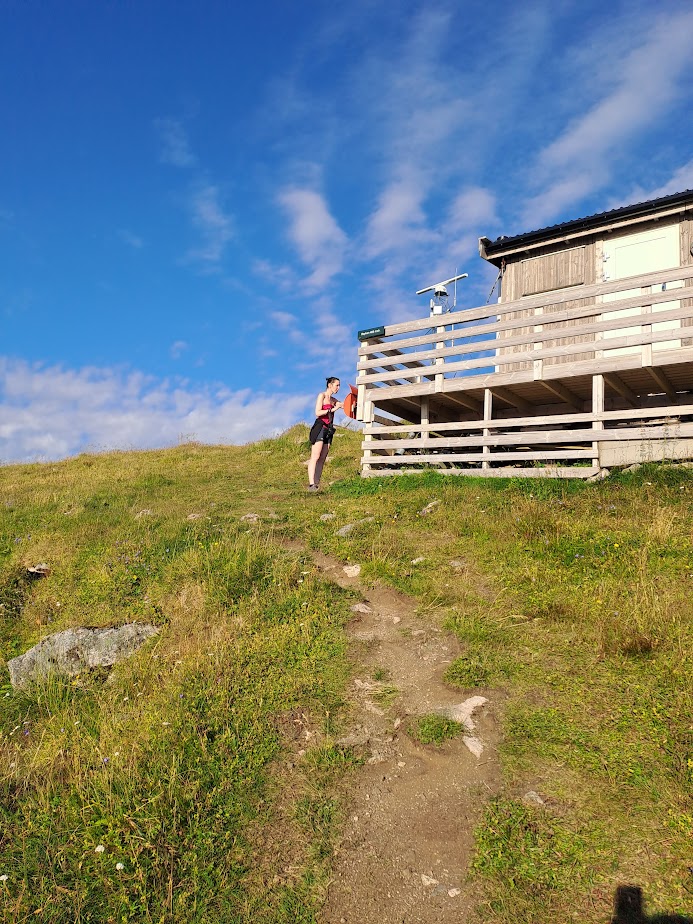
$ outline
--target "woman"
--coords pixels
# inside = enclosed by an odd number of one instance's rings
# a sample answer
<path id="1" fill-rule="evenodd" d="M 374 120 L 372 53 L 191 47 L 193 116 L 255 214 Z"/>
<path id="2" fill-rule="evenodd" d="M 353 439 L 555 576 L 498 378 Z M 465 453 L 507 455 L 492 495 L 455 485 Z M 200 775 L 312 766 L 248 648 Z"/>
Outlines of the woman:
<path id="1" fill-rule="evenodd" d="M 328 377 L 326 381 L 326 390 L 318 394 L 315 407 L 316 420 L 310 431 L 311 455 L 308 465 L 309 491 L 317 491 L 318 489 L 324 464 L 327 457 L 334 433 L 333 423 L 335 410 L 343 407 L 343 402 L 338 401 L 334 398 L 340 387 L 340 380 L 335 377 Z"/>

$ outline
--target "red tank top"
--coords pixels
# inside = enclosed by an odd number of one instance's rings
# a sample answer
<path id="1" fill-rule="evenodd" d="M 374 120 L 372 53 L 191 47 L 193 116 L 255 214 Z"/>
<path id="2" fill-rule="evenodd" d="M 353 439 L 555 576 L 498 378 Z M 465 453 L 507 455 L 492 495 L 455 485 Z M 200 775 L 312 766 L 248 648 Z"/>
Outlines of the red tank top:
<path id="1" fill-rule="evenodd" d="M 333 407 L 332 403 L 326 404 L 323 403 L 322 408 L 323 411 L 329 411 L 326 415 L 321 416 L 319 419 L 328 427 L 332 422 L 333 416 L 332 406 Z"/>

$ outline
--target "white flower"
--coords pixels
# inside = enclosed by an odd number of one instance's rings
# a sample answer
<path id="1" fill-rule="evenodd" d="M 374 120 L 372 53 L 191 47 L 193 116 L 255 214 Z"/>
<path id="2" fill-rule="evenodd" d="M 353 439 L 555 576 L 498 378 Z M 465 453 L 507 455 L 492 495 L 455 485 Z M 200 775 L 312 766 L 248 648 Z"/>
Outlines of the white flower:
<path id="1" fill-rule="evenodd" d="M 95 849 L 95 852 L 99 853 L 103 853 L 105 851 L 105 847 L 103 844 L 99 844 Z"/>
<path id="2" fill-rule="evenodd" d="M 6 882 L 8 879 L 9 878 L 7 874 L 3 874 L 1 875 L 0 876 L 0 882 Z"/>
<path id="3" fill-rule="evenodd" d="M 124 870 L 124 865 L 122 862 L 118 862 L 116 865 L 116 870 L 120 871 Z"/>

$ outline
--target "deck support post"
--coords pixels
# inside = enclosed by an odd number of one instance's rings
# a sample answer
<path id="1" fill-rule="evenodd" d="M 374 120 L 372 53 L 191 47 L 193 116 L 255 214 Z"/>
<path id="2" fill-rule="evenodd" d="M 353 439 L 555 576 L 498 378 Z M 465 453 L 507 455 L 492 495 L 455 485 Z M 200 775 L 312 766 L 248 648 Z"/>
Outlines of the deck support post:
<path id="1" fill-rule="evenodd" d="M 605 395 L 604 375 L 598 374 L 593 376 L 592 383 L 592 416 L 593 414 L 592 427 L 595 430 L 604 430 L 604 421 L 595 419 L 595 415 L 604 413 Z M 594 467 L 600 467 L 599 456 L 599 443 L 595 441 L 592 444 L 593 454 L 592 463 Z"/>
<path id="2" fill-rule="evenodd" d="M 371 472 L 371 467 L 370 460 L 372 457 L 372 450 L 369 445 L 373 443 L 373 435 L 370 433 L 364 433 L 364 442 L 369 444 L 368 448 L 364 448 L 362 459 L 362 475 Z M 363 410 L 363 420 L 366 425 L 370 425 L 374 422 L 375 412 L 373 401 L 366 401 Z"/>
<path id="3" fill-rule="evenodd" d="M 429 431 L 423 428 L 428 426 L 430 422 L 429 409 L 430 404 L 428 395 L 423 395 L 421 398 L 421 408 L 420 417 L 421 429 L 420 438 L 423 440 L 429 436 Z"/>
<path id="4" fill-rule="evenodd" d="M 484 400 L 483 417 L 484 421 L 491 421 L 493 412 L 493 395 L 491 390 L 487 388 L 484 391 Z M 482 450 L 482 456 L 487 458 L 491 453 L 491 448 L 489 444 L 484 443 Z M 490 463 L 488 458 L 482 459 L 482 469 L 490 469 Z M 488 428 L 484 428 L 482 432 L 485 440 L 490 437 L 492 431 Z"/>
<path id="5" fill-rule="evenodd" d="M 444 374 L 441 372 L 435 375 L 435 392 L 440 393 L 443 389 Z M 443 366 L 445 361 L 442 356 L 435 359 L 435 366 Z M 436 327 L 436 335 L 445 335 L 445 327 Z M 440 342 L 436 342 L 436 350 L 442 350 L 445 346 L 445 342 L 444 340 Z"/>

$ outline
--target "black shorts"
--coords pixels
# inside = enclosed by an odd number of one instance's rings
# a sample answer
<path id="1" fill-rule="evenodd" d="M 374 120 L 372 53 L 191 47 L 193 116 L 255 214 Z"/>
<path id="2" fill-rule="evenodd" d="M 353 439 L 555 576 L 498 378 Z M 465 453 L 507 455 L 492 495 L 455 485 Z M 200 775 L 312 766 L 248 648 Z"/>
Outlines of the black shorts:
<path id="1" fill-rule="evenodd" d="M 322 442 L 327 445 L 331 444 L 334 434 L 334 428 L 332 425 L 328 425 L 318 418 L 313 425 L 310 432 L 310 440 L 311 444 L 315 444 L 317 442 Z"/>

